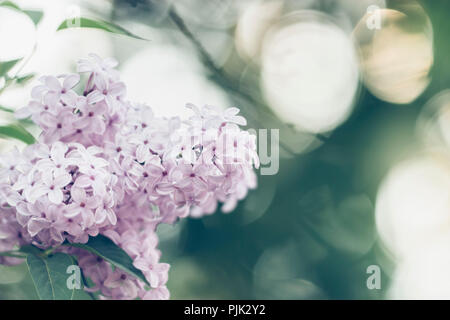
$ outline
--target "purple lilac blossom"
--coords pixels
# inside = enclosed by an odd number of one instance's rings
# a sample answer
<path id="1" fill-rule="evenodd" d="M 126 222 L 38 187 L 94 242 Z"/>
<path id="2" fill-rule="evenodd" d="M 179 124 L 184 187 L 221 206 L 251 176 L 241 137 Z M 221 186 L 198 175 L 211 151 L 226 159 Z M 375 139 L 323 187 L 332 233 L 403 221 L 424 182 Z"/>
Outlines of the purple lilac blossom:
<path id="1" fill-rule="evenodd" d="M 81 96 L 75 90 L 80 81 L 80 74 L 41 77 L 39 85 L 32 90 L 30 103 L 15 113 L 18 118 L 30 117 L 42 130 L 37 142 L 20 152 L 16 149 L 0 157 L 0 251 L 12 250 L 29 243 L 44 249 L 68 241 L 74 243 L 86 243 L 90 236 L 104 235 L 126 251 L 132 259 L 135 267 L 143 272 L 150 286 L 117 268 L 113 269 L 109 263 L 84 250 L 65 246 L 57 249 L 75 255 L 84 273 L 95 285 L 85 290 L 97 292 L 102 299 L 169 299 L 169 293 L 166 287 L 169 265 L 160 261 L 161 252 L 157 248 L 158 241 L 156 230 L 159 223 L 172 223 L 187 216 L 198 217 L 214 213 L 221 201 L 223 212 L 230 212 L 249 190 L 256 187 L 256 175 L 253 168 L 259 166 L 255 137 L 238 127 L 247 123 L 244 117 L 238 115 L 240 109 L 230 108 L 224 111 L 211 106 L 197 107 L 188 103 L 194 114 L 188 119 L 156 117 L 149 106 L 126 101 L 126 88 L 115 69 L 117 62 L 112 58 L 102 59 L 92 53 L 89 59 L 80 60 L 77 71 L 88 76 Z M 21 259 L 10 257 L 0 257 L 0 263 L 9 265 L 21 263 Z"/>

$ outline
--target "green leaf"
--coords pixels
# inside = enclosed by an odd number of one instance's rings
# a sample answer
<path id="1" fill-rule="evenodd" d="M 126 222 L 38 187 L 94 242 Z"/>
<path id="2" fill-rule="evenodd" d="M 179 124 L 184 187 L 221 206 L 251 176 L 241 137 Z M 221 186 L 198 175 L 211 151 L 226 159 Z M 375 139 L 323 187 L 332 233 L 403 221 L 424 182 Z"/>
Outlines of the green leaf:
<path id="1" fill-rule="evenodd" d="M 94 300 L 92 296 L 88 295 L 90 294 L 83 290 L 75 290 L 75 292 L 74 296 L 72 300 Z"/>
<path id="2" fill-rule="evenodd" d="M 24 128 L 21 125 L 17 124 L 11 124 L 4 126 L 0 126 L 0 136 L 14 138 L 22 141 L 26 143 L 27 144 L 32 144 L 35 142 L 35 138 Z"/>
<path id="3" fill-rule="evenodd" d="M 20 119 L 17 120 L 19 123 L 25 127 L 36 124 L 31 120 L 31 119 L 29 116 L 28 118 Z M 16 111 L 12 109 L 4 106 L 0 105 L 0 111 L 6 112 L 8 113 L 12 113 L 12 114 Z"/>
<path id="4" fill-rule="evenodd" d="M 133 34 L 125 29 L 119 26 L 109 22 L 102 20 L 97 19 L 95 20 L 83 17 L 77 17 L 75 21 L 72 19 L 67 19 L 61 23 L 57 30 L 57 31 L 70 28 L 75 28 L 79 27 L 84 28 L 92 28 L 104 30 L 104 31 L 116 34 L 128 36 L 137 39 L 144 40 L 148 40 Z"/>
<path id="5" fill-rule="evenodd" d="M 10 1 L 2 1 L 1 3 L 0 1 L 0 6 L 8 7 L 13 9 L 20 10 L 20 7 L 14 3 Z"/>
<path id="6" fill-rule="evenodd" d="M 20 76 L 13 78 L 18 84 L 24 84 L 33 79 L 36 75 L 37 74 L 31 73 L 29 74 L 25 74 L 27 75 Z"/>
<path id="7" fill-rule="evenodd" d="M 0 77 L 2 77 L 6 75 L 18 62 L 22 60 L 23 59 L 17 59 L 8 61 L 0 62 Z"/>
<path id="8" fill-rule="evenodd" d="M 5 284 L 0 284 L 0 300 L 39 300 L 39 298 L 36 291 L 27 266 L 25 262 L 23 264 L 17 267 L 23 268 L 25 272 L 24 277 L 21 281 L 13 283 Z"/>
<path id="9" fill-rule="evenodd" d="M 43 16 L 43 12 L 42 11 L 34 10 L 22 10 L 25 14 L 29 16 L 29 17 L 33 22 L 36 25 L 38 25 L 40 21 L 41 21 Z"/>
<path id="10" fill-rule="evenodd" d="M 114 266 L 134 276 L 143 281 L 147 284 L 149 284 L 142 272 L 138 269 L 133 266 L 133 261 L 125 251 L 121 248 L 116 245 L 113 241 L 103 235 L 99 235 L 95 237 L 90 237 L 89 240 L 86 244 L 74 243 L 65 243 L 68 245 L 84 249 L 102 258 L 110 263 Z"/>
<path id="11" fill-rule="evenodd" d="M 38 256 L 34 254 L 29 254 L 27 257 L 27 265 L 38 295 L 41 300 L 72 300 L 74 299 L 76 288 L 69 289 L 67 285 L 68 274 L 66 272 L 67 268 L 75 263 L 71 256 L 63 253 L 56 253 L 47 257 Z"/>
<path id="12" fill-rule="evenodd" d="M 35 246 L 31 245 L 23 245 L 25 246 L 21 246 L 18 252 L 20 252 L 24 254 L 31 254 L 40 255 L 44 253 L 44 250 L 41 249 Z"/>
<path id="13" fill-rule="evenodd" d="M 10 266 L 0 265 L 0 284 L 10 284 L 20 282 L 25 277 L 27 273 L 27 269 L 24 263 L 22 263 L 22 264 L 14 266 Z"/>
<path id="14" fill-rule="evenodd" d="M 22 252 L 14 250 L 15 251 L 4 251 L 0 252 L 0 256 L 10 257 L 19 258 L 25 258 L 24 254 Z"/>
<path id="15" fill-rule="evenodd" d="M 7 113 L 12 113 L 16 112 L 14 110 L 0 105 L 0 111 L 9 112 Z"/>

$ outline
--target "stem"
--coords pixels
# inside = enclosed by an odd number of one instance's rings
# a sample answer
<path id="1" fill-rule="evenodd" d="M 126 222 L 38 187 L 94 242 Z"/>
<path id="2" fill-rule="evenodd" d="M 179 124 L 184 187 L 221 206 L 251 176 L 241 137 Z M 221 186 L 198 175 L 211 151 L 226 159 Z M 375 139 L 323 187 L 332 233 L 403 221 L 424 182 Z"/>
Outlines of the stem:
<path id="1" fill-rule="evenodd" d="M 252 104 L 262 104 L 249 94 L 240 90 L 239 86 L 235 84 L 238 81 L 235 81 L 221 68 L 216 65 L 212 58 L 199 40 L 198 40 L 187 26 L 182 18 L 178 14 L 173 6 L 171 6 L 168 13 L 170 18 L 174 23 L 182 34 L 195 46 L 201 59 L 204 64 L 211 72 L 215 74 L 217 78 L 221 80 L 221 84 L 223 85 Z"/>
<path id="2" fill-rule="evenodd" d="M 46 250 L 43 252 L 43 256 L 48 256 L 53 253 L 53 251 L 57 249 L 60 246 L 54 246 L 56 247 L 51 247 Z"/>
<path id="3" fill-rule="evenodd" d="M 0 256 L 12 257 L 17 258 L 24 258 L 27 256 L 22 253 L 18 251 L 6 251 L 4 252 L 0 252 Z"/>
<path id="4" fill-rule="evenodd" d="M 27 57 L 26 59 L 21 62 L 22 65 L 20 66 L 12 77 L 5 77 L 5 85 L 0 90 L 0 94 L 8 87 L 16 82 L 17 80 L 18 75 L 23 69 L 30 60 L 36 51 L 37 49 L 37 44 L 36 41 L 31 52 Z"/>
<path id="5" fill-rule="evenodd" d="M 37 43 L 36 41 L 31 52 L 24 61 L 23 61 L 21 66 L 17 70 L 12 78 L 17 78 L 18 75 L 28 63 L 31 59 L 35 53 L 37 49 Z"/>

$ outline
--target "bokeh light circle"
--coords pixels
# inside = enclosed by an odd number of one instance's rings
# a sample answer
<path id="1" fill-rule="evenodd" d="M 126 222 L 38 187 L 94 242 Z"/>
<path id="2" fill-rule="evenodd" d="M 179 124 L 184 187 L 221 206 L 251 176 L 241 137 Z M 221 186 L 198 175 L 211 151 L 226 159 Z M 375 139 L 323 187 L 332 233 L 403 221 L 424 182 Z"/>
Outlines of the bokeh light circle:
<path id="1" fill-rule="evenodd" d="M 288 15 L 269 31 L 264 39 L 261 60 L 262 64 L 261 79 L 261 88 L 268 103 L 277 115 L 284 121 L 295 126 L 300 131 L 306 131 L 316 133 L 330 131 L 347 119 L 353 107 L 355 96 L 358 90 L 358 80 L 359 74 L 356 54 L 352 43 L 346 33 L 335 24 L 328 16 L 316 11 L 303 10 L 293 14 Z"/>
<path id="2" fill-rule="evenodd" d="M 430 83 L 429 73 L 433 63 L 433 34 L 431 24 L 426 14 L 421 7 L 417 5 L 406 8 L 405 13 L 394 9 L 379 9 L 365 15 L 354 29 L 353 36 L 355 43 L 359 45 L 360 61 L 364 84 L 372 94 L 384 101 L 397 104 L 406 104 L 410 103 L 423 93 Z"/>
<path id="3" fill-rule="evenodd" d="M 382 241 L 395 257 L 400 260 L 415 251 L 417 247 L 433 240 L 433 238 L 444 234 L 450 234 L 450 162 L 447 153 L 430 153 L 401 163 L 394 167 L 389 173 L 382 184 L 377 195 L 376 210 L 376 225 Z"/>

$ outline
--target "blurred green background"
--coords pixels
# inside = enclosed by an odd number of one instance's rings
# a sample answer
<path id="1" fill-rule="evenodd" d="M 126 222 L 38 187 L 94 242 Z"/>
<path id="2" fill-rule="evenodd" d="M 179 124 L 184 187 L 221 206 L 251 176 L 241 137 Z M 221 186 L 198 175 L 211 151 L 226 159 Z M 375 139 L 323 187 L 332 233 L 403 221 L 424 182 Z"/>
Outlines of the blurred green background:
<path id="1" fill-rule="evenodd" d="M 35 1 L 17 1 L 21 6 L 44 10 L 42 25 L 49 29 L 46 18 L 60 21 L 74 10 L 111 21 L 151 40 L 145 42 L 88 30 L 67 30 L 50 39 L 37 37 L 38 49 L 23 71 L 42 73 L 65 72 L 74 67 L 74 61 L 91 51 L 118 57 L 131 95 L 151 105 L 161 115 L 182 110 L 170 107 L 179 100 L 201 104 L 227 103 L 221 107 L 238 106 L 249 120 L 249 127 L 280 129 L 280 155 L 279 172 L 274 175 L 258 175 L 258 187 L 229 214 L 218 213 L 201 219 L 186 219 L 173 226 L 159 226 L 162 261 L 172 264 L 168 286 L 174 299 L 386 299 L 396 261 L 379 239 L 375 221 L 377 194 L 383 180 L 393 166 L 426 150 L 428 145 L 417 125 L 429 100 L 450 85 L 450 65 L 448 55 L 450 51 L 450 1 L 363 1 L 359 2 L 333 0 L 325 1 L 177 1 L 115 0 L 95 3 L 51 1 L 44 6 Z M 334 51 L 315 52 L 314 41 L 336 41 L 318 34 L 316 40 L 301 39 L 303 22 L 335 27 L 354 45 L 355 56 L 347 56 L 347 46 Z M 0 299 L 36 298 L 24 266 L 9 268 L 0 266 Z M 15 108 L 28 96 L 27 87 L 18 87 L 0 94 L 0 104 Z M 299 83 L 314 82 L 319 93 L 290 90 L 288 79 L 285 88 L 276 87 L 281 78 L 297 77 Z M 292 48 L 282 41 L 279 52 L 264 53 L 276 45 L 273 34 L 284 28 L 294 25 Z M 382 11 L 383 24 L 380 30 L 370 30 L 366 24 L 368 9 L 373 3 Z M 370 275 L 366 271 L 369 265 L 378 265 L 382 269 L 380 290 L 369 290 L 365 282 Z M 313 122 L 302 108 L 320 103 L 327 104 Z M 319 63 L 318 67 L 311 69 L 295 56 L 296 49 L 302 55 Z M 273 54 L 280 71 L 270 80 Z M 339 105 L 345 110 L 338 116 L 325 114 Z M 353 64 L 357 66 L 357 76 L 347 72 Z M 328 61 L 335 54 L 336 62 L 320 64 L 321 59 Z M 279 58 L 278 54 L 294 54 L 293 58 Z M 43 52 L 39 53 L 40 40 L 45 42 Z M 318 95 L 326 97 L 318 102 L 314 100 Z M 299 109 L 290 113 L 288 107 Z M 166 96 L 170 106 L 165 108 Z M 46 28 L 41 34 L 51 33 Z M 77 4 L 68 11 L 67 6 Z"/>

